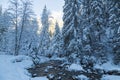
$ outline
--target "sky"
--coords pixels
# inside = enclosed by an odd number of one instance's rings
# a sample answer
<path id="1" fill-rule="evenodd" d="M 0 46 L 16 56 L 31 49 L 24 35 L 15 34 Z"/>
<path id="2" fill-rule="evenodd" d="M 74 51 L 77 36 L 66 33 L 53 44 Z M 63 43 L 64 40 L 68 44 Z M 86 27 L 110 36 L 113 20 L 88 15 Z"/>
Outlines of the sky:
<path id="1" fill-rule="evenodd" d="M 37 14 L 41 14 L 42 11 L 45 5 L 47 6 L 48 10 L 52 11 L 53 12 L 62 12 L 62 9 L 64 4 L 64 0 L 34 0 L 34 10 L 35 10 Z"/>
<path id="2" fill-rule="evenodd" d="M 33 9 L 34 11 L 37 16 L 41 16 L 42 12 L 43 9 L 46 4 L 47 8 L 52 14 L 55 18 L 62 19 L 63 11 L 64 0 L 32 0 L 33 2 Z M 8 7 L 9 3 L 9 0 L 0 0 L 0 6 L 1 4 L 4 9 Z"/>
<path id="3" fill-rule="evenodd" d="M 48 10 L 56 12 L 62 12 L 62 9 L 64 4 L 64 0 L 33 0 L 33 8 L 35 9 L 33 9 L 37 15 L 40 14 L 41 14 L 42 10 L 46 4 L 46 7 L 47 5 Z M 2 8 L 7 8 L 9 4 L 9 0 L 0 0 L 0 4 L 4 7 Z"/>

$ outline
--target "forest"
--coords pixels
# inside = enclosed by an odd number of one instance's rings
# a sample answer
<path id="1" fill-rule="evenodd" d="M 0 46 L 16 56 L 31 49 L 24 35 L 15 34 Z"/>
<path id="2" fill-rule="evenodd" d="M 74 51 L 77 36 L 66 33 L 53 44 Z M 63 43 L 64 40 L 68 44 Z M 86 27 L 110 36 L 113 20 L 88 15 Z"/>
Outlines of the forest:
<path id="1" fill-rule="evenodd" d="M 56 20 L 54 25 L 51 26 L 54 27 L 50 30 L 51 25 L 50 18 L 50 12 L 47 8 L 47 5 L 44 6 L 39 20 L 37 18 L 33 10 L 33 5 L 31 0 L 9 0 L 9 7 L 6 9 L 4 11 L 1 4 L 0 9 L 0 61 L 0 65 L 7 64 L 3 60 L 7 58 L 9 62 L 9 56 L 13 57 L 11 64 L 22 62 L 25 60 L 29 60 L 28 57 L 29 57 L 32 63 L 31 67 L 27 68 L 27 70 L 31 75 L 33 77 L 47 76 L 45 80 L 116 80 L 120 80 L 120 0 L 64 0 L 63 13 L 63 24 L 62 29 L 59 25 L 60 23 Z M 20 80 L 19 79 L 10 78 L 2 79 L 1 74 L 2 73 L 0 70 L 0 80 Z M 34 79 L 31 78 L 27 79 L 22 80 L 43 80 L 45 79 Z"/>

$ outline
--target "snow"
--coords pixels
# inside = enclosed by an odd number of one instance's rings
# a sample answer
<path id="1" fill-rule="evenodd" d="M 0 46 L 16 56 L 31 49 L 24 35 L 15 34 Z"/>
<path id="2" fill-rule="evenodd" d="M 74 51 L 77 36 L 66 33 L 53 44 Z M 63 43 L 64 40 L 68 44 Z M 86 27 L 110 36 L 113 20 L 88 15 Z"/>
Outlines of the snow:
<path id="1" fill-rule="evenodd" d="M 118 29 L 118 33 L 120 33 L 120 26 Z"/>
<path id="2" fill-rule="evenodd" d="M 59 60 L 63 61 L 67 59 L 64 57 L 60 58 L 56 56 L 54 56 L 50 59 L 53 60 Z"/>
<path id="3" fill-rule="evenodd" d="M 30 65 L 31 64 L 32 65 L 31 61 L 25 60 L 21 62 L 17 63 L 15 63 L 11 62 L 15 59 L 14 58 L 13 56 L 1 55 L 0 56 L 0 61 L 1 65 L 0 66 L 0 79 L 3 80 L 29 80 L 29 76 L 26 74 L 28 74 L 26 70 L 23 68 L 27 68 L 29 64 Z"/>
<path id="4" fill-rule="evenodd" d="M 120 68 L 120 67 L 116 65 L 115 65 L 111 62 L 107 62 L 107 63 L 102 64 L 104 65 L 97 65 L 99 64 L 95 65 L 95 68 L 99 69 L 103 69 L 107 71 L 118 70 L 119 72 Z"/>
<path id="5" fill-rule="evenodd" d="M 68 70 L 80 71 L 84 69 L 81 67 L 81 65 L 73 63 L 74 64 L 71 64 L 68 68 Z"/>
<path id="6" fill-rule="evenodd" d="M 54 77 L 54 75 L 52 74 L 50 74 L 48 75 L 50 79 Z"/>
<path id="7" fill-rule="evenodd" d="M 80 75 L 76 76 L 77 79 L 84 80 L 89 80 L 88 77 L 87 77 L 84 75 Z"/>
<path id="8" fill-rule="evenodd" d="M 34 77 L 36 78 L 31 78 L 31 80 L 49 80 L 45 77 Z"/>
<path id="9" fill-rule="evenodd" d="M 19 56 L 4 55 L 0 55 L 0 80 L 32 80 L 30 79 L 35 80 L 48 80 L 46 77 L 32 78 L 31 77 L 27 70 L 27 68 L 29 68 L 33 66 L 33 63 L 30 57 L 21 55 Z"/>
<path id="10" fill-rule="evenodd" d="M 120 80 L 120 76 L 110 75 L 105 75 L 100 79 L 103 80 Z"/>
<path id="11" fill-rule="evenodd" d="M 39 63 L 43 63 L 49 61 L 50 59 L 46 57 L 42 56 L 39 57 L 40 61 Z"/>

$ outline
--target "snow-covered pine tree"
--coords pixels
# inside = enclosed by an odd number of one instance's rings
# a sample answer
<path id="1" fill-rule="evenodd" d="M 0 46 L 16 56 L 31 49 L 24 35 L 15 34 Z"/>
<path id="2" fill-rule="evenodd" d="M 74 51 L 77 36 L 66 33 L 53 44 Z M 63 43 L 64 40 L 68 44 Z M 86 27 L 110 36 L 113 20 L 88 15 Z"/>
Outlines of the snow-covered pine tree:
<path id="1" fill-rule="evenodd" d="M 82 45 L 83 47 L 82 52 L 85 54 L 83 55 L 90 56 L 92 55 L 91 51 L 92 53 L 92 45 L 94 42 L 94 32 L 92 28 L 91 30 L 92 26 L 91 20 L 93 19 L 91 19 L 92 17 L 91 18 L 92 14 L 91 12 L 92 6 L 91 8 L 92 0 L 83 0 L 81 1 L 82 7 L 82 12 L 80 13 L 82 13 L 80 17 L 82 18 L 80 18 L 81 20 L 82 34 L 83 34 L 82 37 Z"/>
<path id="2" fill-rule="evenodd" d="M 7 40 L 8 28 L 10 24 L 9 25 L 10 21 L 9 23 L 9 18 L 5 10 L 3 13 L 2 8 L 2 6 L 0 6 L 0 43 L 1 47 L 0 45 L 0 51 L 7 52 L 7 48 L 8 42 Z"/>
<path id="3" fill-rule="evenodd" d="M 64 53 L 67 57 L 71 57 L 69 56 L 73 54 L 74 55 L 81 53 L 80 52 L 80 50 L 78 46 L 79 45 L 78 42 L 79 41 L 78 38 L 77 34 L 78 36 L 79 23 L 78 19 L 79 15 L 78 16 L 79 12 L 80 0 L 69 0 L 71 1 L 65 0 L 64 10 L 63 8 L 64 16 L 63 17 L 64 25 L 62 31 L 63 38 L 64 44 L 63 51 L 64 49 Z M 70 61 L 74 61 L 72 60 L 74 59 L 70 60 Z"/>
<path id="4" fill-rule="evenodd" d="M 107 28 L 104 23 L 104 20 L 107 19 L 103 17 L 104 13 L 104 6 L 103 2 L 99 0 L 95 0 L 94 2 L 93 0 L 91 7 L 92 5 L 91 14 L 92 12 L 91 18 L 92 16 L 91 22 L 92 26 L 91 24 L 92 28 L 90 29 L 93 29 L 93 34 L 96 34 L 94 36 L 94 40 L 95 38 L 93 45 L 92 43 L 93 54 L 98 60 L 99 63 L 103 63 L 107 61 L 108 48 L 108 44 L 107 43 L 108 39 L 106 33 Z M 107 22 L 106 23 L 107 25 Z"/>
<path id="5" fill-rule="evenodd" d="M 1 17 L 2 21 L 2 25 L 4 28 L 5 33 L 4 31 L 4 38 L 3 36 L 4 40 L 4 52 L 8 52 L 8 54 L 13 54 L 14 53 L 14 49 L 15 45 L 13 44 L 14 42 L 14 37 L 15 39 L 14 34 L 11 18 L 11 15 L 8 10 L 7 8 L 6 11 L 5 9 L 3 13 L 2 11 L 2 19 Z"/>
<path id="6" fill-rule="evenodd" d="M 100 1 L 98 0 L 102 6 L 101 7 L 101 8 L 95 11 L 100 11 L 99 14 L 98 16 L 97 14 L 98 20 L 97 22 L 94 22 L 98 24 L 99 22 L 100 29 L 97 34 L 99 35 L 96 36 L 97 42 L 99 44 L 96 44 L 100 47 L 98 47 L 96 52 L 100 54 L 95 54 L 98 55 L 99 58 L 97 59 L 101 58 L 100 60 L 101 62 L 106 61 L 104 60 L 108 58 L 110 59 L 111 57 L 109 58 L 110 54 L 111 56 L 112 54 L 114 51 L 113 45 L 114 46 L 116 46 L 112 43 L 114 42 L 110 43 L 108 42 L 111 41 L 112 38 L 117 34 L 119 27 L 120 23 L 119 25 L 119 17 L 118 17 L 120 13 L 119 10 L 120 9 L 116 6 L 119 4 L 118 1 L 114 0 L 106 0 Z M 96 26 L 95 24 L 95 26 L 94 29 Z M 113 41 L 115 40 L 114 38 Z M 100 13 L 101 11 L 101 15 Z M 102 1 L 102 4 L 101 3 Z"/>
<path id="7" fill-rule="evenodd" d="M 28 43 L 26 49 L 26 51 L 28 48 L 28 52 L 27 50 L 28 54 L 31 58 L 32 57 L 33 62 L 35 65 L 38 64 L 40 59 L 39 60 L 38 51 L 37 47 L 38 49 L 39 39 L 38 28 L 38 26 L 39 28 L 38 23 L 36 18 L 32 18 L 34 19 L 29 21 L 30 22 L 30 26 L 29 27 L 26 31 L 25 29 L 26 37 L 30 36 L 28 37 L 30 38 L 27 38 Z M 27 33 L 28 31 L 28 35 Z"/>
<path id="8" fill-rule="evenodd" d="M 113 57 L 114 55 L 113 60 L 114 64 L 119 65 L 120 65 L 120 33 L 117 33 L 113 38 L 112 42 L 113 50 Z"/>
<path id="9" fill-rule="evenodd" d="M 4 32 L 2 25 L 2 6 L 0 6 L 0 46 L 1 44 L 0 49 L 1 52 L 2 48 L 2 42 L 3 44 L 2 40 L 3 42 L 2 38 L 3 30 Z"/>
<path id="10" fill-rule="evenodd" d="M 101 63 L 101 59 L 103 63 L 104 62 L 108 59 L 106 59 L 107 49 L 107 40 L 108 40 L 106 36 L 106 29 L 107 29 L 105 25 L 107 24 L 107 22 L 105 23 L 103 22 L 107 19 L 106 17 L 108 16 L 103 17 L 104 15 L 104 9 L 103 2 L 99 0 L 84 0 L 80 1 L 82 2 L 82 15 L 80 16 L 83 35 L 82 42 L 82 52 L 89 58 L 93 56 L 100 60 Z"/>
<path id="11" fill-rule="evenodd" d="M 63 41 L 62 36 L 58 22 L 56 22 L 55 29 L 55 31 L 53 37 L 51 41 L 50 47 L 49 51 L 50 50 L 51 55 L 61 57 L 63 53 L 62 47 L 63 49 Z"/>
<path id="12" fill-rule="evenodd" d="M 40 35 L 40 39 L 39 42 L 40 40 L 38 49 L 39 51 L 39 55 L 46 55 L 46 56 L 50 53 L 48 52 L 50 41 L 50 35 L 48 29 L 49 29 L 48 16 L 49 14 L 47 10 L 46 5 L 43 10 L 41 19 L 42 25 L 42 27 Z"/>
<path id="13" fill-rule="evenodd" d="M 93 48 L 94 47 L 93 44 L 94 44 L 96 40 L 94 39 L 96 39 L 95 36 L 95 31 L 93 27 L 93 22 L 95 17 L 94 16 L 93 11 L 92 13 L 94 3 L 93 5 L 93 2 L 97 0 L 81 0 L 80 12 L 79 21 L 79 33 L 80 37 L 79 35 L 81 42 L 81 47 L 80 45 L 81 50 L 79 51 L 81 51 L 81 55 L 79 55 L 80 57 L 80 62 L 84 69 L 86 70 L 90 69 L 88 70 L 92 70 L 93 68 L 94 62 L 95 64 L 95 58 L 94 60 L 93 53 L 94 55 Z"/>
<path id="14" fill-rule="evenodd" d="M 5 35 L 4 34 L 6 30 L 5 28 L 3 19 L 5 19 L 3 17 L 2 6 L 0 6 L 0 43 L 1 47 L 0 45 L 0 51 L 3 51 L 5 47 L 5 42 L 4 44 L 5 39 Z"/>
<path id="15" fill-rule="evenodd" d="M 108 55 L 111 55 L 112 50 L 110 46 L 109 46 L 110 44 L 108 43 L 109 39 L 113 37 L 116 33 L 117 31 L 118 33 L 119 26 L 118 28 L 119 24 L 119 17 L 115 17 L 118 16 L 119 12 L 119 8 L 116 8 L 116 5 L 119 5 L 115 3 L 117 1 L 109 0 L 102 0 L 104 1 L 97 0 L 93 0 L 95 1 L 91 0 L 87 1 L 88 0 L 83 0 L 82 3 L 83 7 L 83 11 L 81 16 L 82 22 L 81 20 L 81 25 L 83 29 L 83 38 L 82 42 L 83 48 L 83 53 L 87 55 L 88 56 L 95 56 L 100 62 L 101 63 L 107 62 L 106 61 L 108 57 Z"/>
<path id="16" fill-rule="evenodd" d="M 111 46 L 113 49 L 113 54 L 114 58 L 113 59 L 114 61 L 113 62 L 118 65 L 119 63 L 120 65 L 120 1 L 118 0 L 119 1 L 115 0 L 110 0 L 111 2 L 110 6 L 111 6 L 109 9 L 109 16 L 110 14 L 109 21 L 109 26 L 112 34 L 111 38 L 112 38 Z"/>

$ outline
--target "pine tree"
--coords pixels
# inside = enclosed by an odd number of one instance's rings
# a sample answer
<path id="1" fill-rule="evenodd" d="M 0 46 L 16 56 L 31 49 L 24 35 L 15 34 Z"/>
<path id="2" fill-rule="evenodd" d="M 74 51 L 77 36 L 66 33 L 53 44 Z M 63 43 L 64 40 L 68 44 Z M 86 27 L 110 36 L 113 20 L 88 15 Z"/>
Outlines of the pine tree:
<path id="1" fill-rule="evenodd" d="M 3 16 L 2 13 L 2 6 L 0 6 L 0 31 L 1 35 L 3 30 L 2 29 L 3 24 L 2 19 L 3 19 L 2 16 Z"/>
<path id="2" fill-rule="evenodd" d="M 108 38 L 106 37 L 107 35 L 106 36 L 107 25 L 108 25 L 106 21 L 108 19 L 105 13 L 107 11 L 103 11 L 105 10 L 104 6 L 103 1 L 97 0 L 83 0 L 82 3 L 82 9 L 83 9 L 81 13 L 82 13 L 80 17 L 81 21 L 81 23 L 82 31 L 81 29 L 82 35 L 81 39 L 82 41 L 82 54 L 83 52 L 85 56 L 89 56 L 87 57 L 89 58 L 93 56 L 97 58 L 95 59 L 99 59 L 97 60 L 101 62 L 99 63 L 103 62 L 102 63 L 106 61 L 108 59 L 106 58 L 107 56 L 108 51 L 107 53 L 108 48 L 107 50 L 108 46 L 107 44 Z"/>
<path id="3" fill-rule="evenodd" d="M 52 41 L 51 39 L 50 51 L 53 56 L 56 56 L 61 57 L 63 54 L 63 49 L 62 51 L 63 46 L 63 42 L 62 35 L 60 29 L 60 28 L 57 22 L 56 22 L 54 35 L 53 36 Z"/>
<path id="4" fill-rule="evenodd" d="M 105 0 L 103 1 L 102 2 L 102 10 L 101 8 L 102 14 L 100 15 L 101 19 L 99 18 L 101 21 L 100 25 L 102 30 L 100 30 L 99 35 L 101 38 L 99 42 L 99 44 L 100 44 L 102 45 L 100 46 L 101 48 L 100 50 L 98 48 L 100 54 L 101 53 L 99 56 L 103 57 L 102 58 L 101 60 L 105 60 L 103 58 L 107 57 L 108 59 L 110 55 L 116 55 L 111 53 L 115 52 L 113 53 L 117 52 L 113 50 L 116 50 L 116 48 L 112 46 L 115 46 L 114 41 L 116 44 L 116 40 L 114 39 L 118 39 L 114 36 L 117 35 L 118 37 L 117 33 L 119 28 L 120 23 L 119 25 L 119 19 L 118 15 L 119 16 L 118 14 L 120 14 L 119 12 L 118 1 L 114 0 Z M 113 38 L 113 42 L 112 43 L 108 43 L 112 40 Z M 102 47 L 101 46 L 102 46 L 104 47 Z"/>
<path id="5" fill-rule="evenodd" d="M 0 51 L 2 51 L 4 46 L 4 34 L 5 30 L 3 20 L 3 19 L 2 6 L 0 6 L 0 43 L 1 47 L 0 45 Z"/>
<path id="6" fill-rule="evenodd" d="M 48 48 L 49 50 L 50 39 L 50 35 L 48 31 L 49 27 L 48 19 L 48 15 L 49 15 L 47 10 L 46 5 L 43 10 L 42 17 L 41 16 L 42 27 L 40 35 L 40 40 L 38 49 L 39 51 L 39 55 L 46 55 L 46 57 L 48 53 L 49 55 Z"/>
<path id="7" fill-rule="evenodd" d="M 77 45 L 76 47 L 74 46 L 78 43 L 76 43 L 78 38 L 77 39 L 78 29 L 79 23 L 78 19 L 79 9 L 80 4 L 79 0 L 69 0 L 71 1 L 65 0 L 64 11 L 63 9 L 64 14 L 63 18 L 64 24 L 62 32 L 63 36 L 64 44 L 64 51 L 65 55 L 69 56 L 70 55 L 73 53 L 81 53 L 79 52 L 79 48 Z"/>
<path id="8" fill-rule="evenodd" d="M 112 51 L 112 48 L 109 46 L 112 44 L 109 44 L 109 40 L 114 36 L 115 36 L 116 32 L 118 32 L 119 26 L 118 28 L 119 24 L 119 17 L 115 17 L 118 16 L 119 12 L 117 7 L 115 7 L 119 4 L 115 2 L 117 1 L 109 0 L 102 0 L 104 1 L 97 0 L 93 0 L 95 1 L 91 0 L 87 1 L 88 0 L 83 0 L 82 3 L 83 6 L 82 10 L 83 8 L 82 14 L 80 20 L 81 18 L 81 21 L 82 31 L 81 31 L 83 35 L 82 42 L 83 51 L 82 51 L 85 55 L 91 57 L 89 56 L 93 56 L 97 58 L 100 63 L 104 63 L 108 59 L 108 55 L 111 55 Z"/>
<path id="9" fill-rule="evenodd" d="M 2 6 L 0 6 L 0 43 L 1 47 L 0 45 L 0 51 L 6 52 L 7 50 L 7 41 L 6 37 L 8 30 L 8 26 L 9 22 L 7 17 L 5 16 L 5 12 L 2 11 Z M 7 20 L 7 21 L 6 22 L 6 20 Z"/>
<path id="10" fill-rule="evenodd" d="M 15 49 L 15 43 L 14 45 L 15 41 L 14 42 L 15 38 L 15 30 L 13 28 L 14 25 L 12 19 L 13 21 L 13 19 L 10 12 L 9 13 L 9 9 L 5 9 L 7 10 L 4 10 L 3 15 L 3 21 L 4 23 L 3 24 L 5 28 L 6 32 L 5 33 L 5 41 L 4 39 L 5 43 L 6 44 L 4 44 L 6 48 L 5 51 L 6 52 L 8 52 L 8 54 L 13 54 Z"/>
<path id="11" fill-rule="evenodd" d="M 114 61 L 113 62 L 118 65 L 119 63 L 120 65 L 120 48 L 119 50 L 120 46 L 120 31 L 119 33 L 120 25 L 120 10 L 119 12 L 120 8 L 120 2 L 116 0 L 111 0 L 111 4 L 112 4 L 110 9 L 110 13 L 109 22 L 110 28 L 112 32 L 112 39 L 111 46 L 112 44 L 114 58 L 113 59 Z"/>

